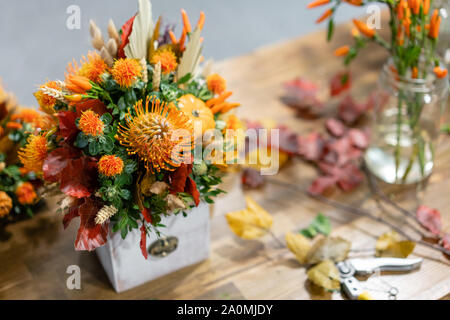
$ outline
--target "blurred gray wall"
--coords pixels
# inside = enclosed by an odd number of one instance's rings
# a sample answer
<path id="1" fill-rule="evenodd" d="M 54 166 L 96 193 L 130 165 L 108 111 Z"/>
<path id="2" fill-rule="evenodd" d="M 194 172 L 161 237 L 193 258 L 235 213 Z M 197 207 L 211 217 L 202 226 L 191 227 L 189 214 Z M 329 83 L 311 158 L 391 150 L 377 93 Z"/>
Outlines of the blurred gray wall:
<path id="1" fill-rule="evenodd" d="M 21 103 L 30 106 L 36 104 L 32 94 L 37 85 L 48 79 L 63 79 L 66 65 L 73 58 L 78 59 L 91 48 L 89 34 L 89 19 L 95 20 L 105 33 L 109 17 L 114 20 L 118 28 L 137 11 L 137 0 L 0 0 L 0 75 L 7 90 L 12 91 L 17 95 Z M 168 22 L 180 23 L 180 8 L 185 8 L 194 24 L 197 20 L 199 12 L 203 10 L 206 15 L 206 22 L 203 34 L 205 39 L 204 58 L 218 60 L 243 54 L 270 43 L 277 42 L 309 33 L 320 28 L 325 28 L 325 24 L 317 25 L 314 22 L 324 9 L 306 10 L 308 0 L 152 0 L 154 17 L 162 14 Z M 70 15 L 65 12 L 70 5 L 78 5 L 81 10 L 81 29 L 72 31 L 66 27 L 66 21 Z M 362 9 L 347 6 L 343 6 L 342 10 L 338 12 L 337 21 L 344 21 L 363 13 Z M 180 26 L 175 33 L 180 34 Z M 316 41 L 326 41 L 321 38 Z"/>

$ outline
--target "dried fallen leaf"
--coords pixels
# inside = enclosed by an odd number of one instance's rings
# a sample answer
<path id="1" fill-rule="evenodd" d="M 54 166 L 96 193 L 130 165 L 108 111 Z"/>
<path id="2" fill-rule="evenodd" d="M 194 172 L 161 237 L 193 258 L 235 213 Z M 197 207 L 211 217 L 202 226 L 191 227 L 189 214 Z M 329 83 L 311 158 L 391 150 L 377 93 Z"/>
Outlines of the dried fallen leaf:
<path id="1" fill-rule="evenodd" d="M 255 239 L 264 236 L 271 227 L 273 223 L 273 219 L 270 214 L 255 202 L 254 200 L 247 196 L 246 199 L 247 208 L 243 210 L 232 212 L 226 214 L 226 218 L 230 228 L 236 235 L 244 239 Z"/>
<path id="2" fill-rule="evenodd" d="M 400 236 L 397 232 L 393 231 L 389 231 L 389 232 L 382 234 L 378 239 L 376 243 L 376 256 L 383 257 L 390 257 L 405 258 L 411 254 L 415 247 L 415 243 L 411 241 L 404 240 L 402 241 Z"/>
<path id="3" fill-rule="evenodd" d="M 307 262 L 310 264 L 314 264 L 326 260 L 331 260 L 337 262 L 345 260 L 347 256 L 351 246 L 350 242 L 340 237 L 324 237 L 315 242 L 309 252 L 307 256 Z"/>
<path id="4" fill-rule="evenodd" d="M 287 244 L 287 246 L 291 252 L 295 255 L 298 261 L 302 264 L 306 263 L 306 258 L 309 251 L 311 247 L 311 242 L 305 237 L 302 234 L 289 232 L 285 235 L 285 239 Z"/>
<path id="5" fill-rule="evenodd" d="M 340 289 L 340 279 L 338 270 L 333 261 L 329 260 L 325 260 L 308 270 L 307 275 L 309 280 L 316 285 L 321 287 L 327 290 L 336 290 Z"/>

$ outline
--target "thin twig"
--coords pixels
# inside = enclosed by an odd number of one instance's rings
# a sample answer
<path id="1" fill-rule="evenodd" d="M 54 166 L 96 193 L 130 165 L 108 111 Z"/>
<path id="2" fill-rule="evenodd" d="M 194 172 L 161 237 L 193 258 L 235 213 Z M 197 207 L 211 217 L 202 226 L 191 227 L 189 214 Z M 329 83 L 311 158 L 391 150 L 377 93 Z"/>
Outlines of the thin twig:
<path id="1" fill-rule="evenodd" d="M 414 214 L 407 210 L 402 207 L 385 195 L 379 188 L 373 176 L 364 164 L 363 166 L 363 170 L 365 173 L 369 184 L 369 188 L 371 192 L 374 197 L 378 207 L 383 211 L 387 212 L 386 208 L 383 205 L 380 200 L 384 201 L 396 209 L 401 213 L 411 218 L 422 228 L 429 233 L 430 232 L 421 225 Z M 414 225 L 408 222 L 408 224 L 412 229 L 423 237 L 432 237 L 424 233 Z"/>
<path id="2" fill-rule="evenodd" d="M 450 255 L 450 251 L 442 247 L 431 244 L 420 239 L 416 240 L 411 237 L 398 227 L 380 217 L 374 215 L 368 211 L 348 205 L 320 195 L 312 194 L 305 190 L 298 187 L 297 185 L 275 179 L 271 178 L 266 178 L 266 182 L 274 184 L 290 189 L 298 191 L 308 196 L 321 202 L 342 210 L 349 212 L 356 215 L 363 216 L 378 222 L 387 226 L 394 230 L 408 240 L 412 241 L 435 250 L 439 251 L 448 255 Z"/>

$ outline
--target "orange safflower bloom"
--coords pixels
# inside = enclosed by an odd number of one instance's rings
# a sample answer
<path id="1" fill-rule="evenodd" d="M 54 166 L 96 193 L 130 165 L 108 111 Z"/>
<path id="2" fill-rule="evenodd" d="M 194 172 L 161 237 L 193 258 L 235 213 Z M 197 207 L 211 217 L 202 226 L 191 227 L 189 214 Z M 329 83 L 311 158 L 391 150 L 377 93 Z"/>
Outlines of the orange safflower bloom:
<path id="1" fill-rule="evenodd" d="M 375 30 L 368 27 L 364 22 L 354 19 L 353 18 L 353 22 L 358 31 L 365 35 L 365 36 L 369 38 L 373 38 L 375 35 Z"/>
<path id="2" fill-rule="evenodd" d="M 99 173 L 105 176 L 109 177 L 113 177 L 122 173 L 124 165 L 123 161 L 121 158 L 114 155 L 105 155 L 100 158 L 100 159 L 98 163 L 98 169 Z"/>
<path id="3" fill-rule="evenodd" d="M 84 55 L 81 61 L 81 68 L 78 64 L 74 59 L 72 63 L 69 63 L 67 67 L 67 71 L 69 74 L 83 76 L 96 83 L 101 83 L 101 75 L 107 71 L 108 67 L 106 63 L 97 52 L 88 52 L 87 59 Z"/>
<path id="4" fill-rule="evenodd" d="M 216 94 L 220 94 L 226 90 L 226 80 L 219 75 L 220 74 L 214 73 L 216 74 L 212 74 L 207 77 L 207 86 L 209 90 Z"/>
<path id="5" fill-rule="evenodd" d="M 348 45 L 343 45 L 345 46 L 342 46 L 338 48 L 334 51 L 334 55 L 338 57 L 346 56 L 349 52 L 350 48 Z"/>
<path id="6" fill-rule="evenodd" d="M 418 15 L 420 11 L 421 1 L 422 0 L 408 0 L 408 4 L 410 9 L 412 10 L 413 14 Z"/>
<path id="7" fill-rule="evenodd" d="M 84 94 L 92 88 L 92 84 L 91 84 L 89 79 L 83 76 L 73 75 L 67 75 L 65 82 L 66 87 L 69 91 L 80 94 Z"/>
<path id="8" fill-rule="evenodd" d="M 333 14 L 333 9 L 327 9 L 316 21 L 317 25 L 318 24 L 322 22 L 328 18 Z"/>
<path id="9" fill-rule="evenodd" d="M 203 11 L 202 12 L 201 10 L 200 15 L 197 25 L 197 28 L 200 30 L 202 30 L 204 25 L 205 19 L 205 15 Z"/>
<path id="10" fill-rule="evenodd" d="M 40 135 L 31 135 L 27 140 L 27 144 L 19 150 L 18 154 L 19 158 L 25 169 L 35 172 L 36 174 L 40 174 L 42 170 L 43 163 L 47 155 L 48 151 L 48 145 L 47 141 L 45 137 Z"/>
<path id="11" fill-rule="evenodd" d="M 329 0 L 316 0 L 312 2 L 307 5 L 307 8 L 313 8 L 327 4 L 331 1 Z"/>
<path id="12" fill-rule="evenodd" d="M 6 216 L 10 213 L 10 209 L 11 210 L 13 205 L 12 200 L 5 191 L 0 191 L 0 218 L 2 218 Z"/>
<path id="13" fill-rule="evenodd" d="M 168 74 L 175 71 L 178 65 L 177 60 L 177 58 L 175 54 L 170 48 L 166 47 L 164 48 L 158 49 L 152 56 L 150 60 L 151 64 L 155 65 L 159 62 L 161 62 L 161 69 L 162 73 L 167 74 Z M 182 46 L 183 45 L 180 40 L 180 46 Z"/>
<path id="14" fill-rule="evenodd" d="M 38 103 L 42 110 L 46 113 L 51 114 L 55 113 L 54 107 L 57 101 L 58 100 L 54 97 L 50 95 L 43 92 L 42 90 L 44 87 L 47 88 L 53 89 L 61 92 L 61 88 L 59 84 L 55 81 L 50 81 L 40 86 L 40 90 L 36 91 L 34 95 Z"/>
<path id="15" fill-rule="evenodd" d="M 100 118 L 98 114 L 91 110 L 87 110 L 87 111 L 82 112 L 78 125 L 79 125 L 79 129 L 86 135 L 90 135 L 94 137 L 95 137 L 99 136 L 103 134 L 104 126 L 104 124 Z"/>
<path id="16" fill-rule="evenodd" d="M 442 79 L 446 77 L 448 73 L 448 70 L 446 68 L 442 68 L 437 66 L 433 70 L 436 76 L 440 79 Z"/>
<path id="17" fill-rule="evenodd" d="M 355 38 L 360 36 L 360 33 L 357 28 L 352 28 L 351 33 L 354 38 L 355 36 Z"/>
<path id="18" fill-rule="evenodd" d="M 114 64 L 113 68 L 111 73 L 114 79 L 120 86 L 124 88 L 128 88 L 132 86 L 138 79 L 138 78 L 142 76 L 142 67 L 138 60 L 132 59 L 118 59 Z"/>
<path id="19" fill-rule="evenodd" d="M 412 69 L 411 77 L 414 79 L 417 79 L 418 77 L 418 68 L 414 66 Z"/>
<path id="20" fill-rule="evenodd" d="M 44 115 L 40 113 L 33 109 L 29 109 L 25 108 L 20 110 L 17 114 L 13 114 L 11 117 L 11 121 L 15 121 L 18 120 L 27 123 L 31 124 L 34 128 L 37 128 L 45 130 L 49 128 L 52 125 L 53 121 L 51 117 L 47 115 Z"/>
<path id="21" fill-rule="evenodd" d="M 141 99 L 134 105 L 133 116 L 130 112 L 125 116 L 125 125 L 119 125 L 118 134 L 118 139 L 121 145 L 125 147 L 128 153 L 137 155 L 144 164 L 147 169 L 153 172 L 157 171 L 166 170 L 172 171 L 182 163 L 190 153 L 193 147 L 193 123 L 184 112 L 165 103 L 154 97 L 147 96 L 145 103 Z"/>
<path id="22" fill-rule="evenodd" d="M 19 130 L 22 129 L 23 125 L 21 123 L 13 121 L 11 121 L 7 123 L 6 126 L 7 129 L 15 130 Z"/>
<path id="23" fill-rule="evenodd" d="M 363 1 L 361 0 L 343 0 L 347 3 L 351 5 L 357 6 L 361 6 L 363 3 Z"/>
<path id="24" fill-rule="evenodd" d="M 186 30 L 187 33 L 190 33 L 191 31 L 191 25 L 187 14 L 185 10 L 183 9 L 181 9 L 182 19 L 183 20 L 184 30 Z"/>
<path id="25" fill-rule="evenodd" d="M 37 198 L 37 195 L 33 186 L 30 182 L 25 182 L 21 184 L 20 184 L 15 193 L 19 202 L 23 205 L 30 205 L 36 202 Z"/>
<path id="26" fill-rule="evenodd" d="M 435 39 L 437 38 L 439 34 L 439 30 L 441 21 L 441 18 L 439 14 L 438 9 L 435 9 L 431 18 L 430 23 L 430 27 L 428 35 L 430 38 Z"/>
<path id="27" fill-rule="evenodd" d="M 423 0 L 423 13 L 426 15 L 428 15 L 430 7 L 430 0 Z"/>

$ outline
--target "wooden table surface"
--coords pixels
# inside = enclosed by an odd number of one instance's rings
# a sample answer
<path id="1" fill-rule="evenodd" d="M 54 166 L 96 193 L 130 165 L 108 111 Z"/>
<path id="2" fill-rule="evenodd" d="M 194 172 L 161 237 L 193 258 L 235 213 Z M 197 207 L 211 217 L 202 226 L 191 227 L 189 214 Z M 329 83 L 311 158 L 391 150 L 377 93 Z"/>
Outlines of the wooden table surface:
<path id="1" fill-rule="evenodd" d="M 231 193 L 218 201 L 211 223 L 211 254 L 208 260 L 163 277 L 121 294 L 115 293 L 94 253 L 74 251 L 73 245 L 77 226 L 76 221 L 65 231 L 51 199 L 48 206 L 33 219 L 8 226 L 9 239 L 2 233 L 0 241 L 0 299 L 252 299 L 342 299 L 340 293 L 319 295 L 306 279 L 306 269 L 298 264 L 291 253 L 269 236 L 253 241 L 240 240 L 228 228 L 223 213 L 242 200 L 242 193 L 235 183 Z M 241 102 L 243 106 L 239 111 L 240 116 L 252 119 L 268 119 L 287 125 L 300 134 L 323 127 L 322 120 L 306 121 L 294 117 L 294 113 L 279 100 L 283 93 L 282 83 L 300 75 L 323 84 L 327 88 L 328 78 L 342 68 L 341 60 L 332 56 L 333 49 L 350 41 L 349 24 L 337 28 L 335 40 L 330 44 L 326 44 L 323 32 L 266 47 L 245 55 L 218 63 L 216 67 L 227 80 L 229 88 L 234 91 L 233 100 Z M 333 229 L 332 235 L 338 235 L 352 241 L 352 249 L 373 248 L 377 237 L 388 229 L 384 225 L 337 210 L 290 190 L 267 184 L 262 190 L 248 192 L 274 216 L 273 233 L 283 242 L 285 232 L 303 229 L 320 211 L 331 218 Z M 399 289 L 399 299 L 441 299 L 450 293 L 450 264 L 443 256 L 427 248 L 417 246 L 412 256 L 419 256 L 425 259 L 421 269 L 412 273 L 382 275 L 385 281 Z M 450 200 L 445 193 L 450 187 L 450 136 L 442 137 L 437 152 L 436 168 L 425 191 L 417 194 L 412 190 L 396 191 L 396 200 L 413 209 L 419 202 L 440 209 L 444 219 L 444 229 L 450 232 Z M 374 47 L 365 51 L 354 63 L 354 94 L 363 98 L 374 88 L 380 67 L 386 58 L 386 53 L 380 48 Z M 293 182 L 304 189 L 309 185 L 316 173 L 313 167 L 300 161 L 293 161 L 278 174 L 277 178 Z M 366 184 L 353 193 L 346 194 L 336 191 L 331 196 L 342 201 L 377 211 Z M 78 265 L 81 269 L 82 290 L 68 290 L 66 286 L 68 265 Z M 238 178 L 230 175 L 228 185 Z M 399 217 L 395 217 L 399 225 L 405 222 Z"/>

